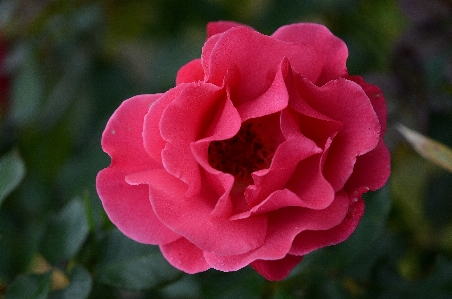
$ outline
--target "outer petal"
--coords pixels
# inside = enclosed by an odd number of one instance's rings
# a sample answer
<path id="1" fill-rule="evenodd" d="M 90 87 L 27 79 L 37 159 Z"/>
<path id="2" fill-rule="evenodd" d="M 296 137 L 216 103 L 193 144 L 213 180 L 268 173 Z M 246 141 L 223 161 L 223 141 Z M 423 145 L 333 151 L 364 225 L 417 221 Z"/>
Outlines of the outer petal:
<path id="1" fill-rule="evenodd" d="M 364 212 L 364 201 L 360 198 L 352 200 L 347 216 L 343 222 L 332 229 L 321 231 L 302 231 L 294 240 L 292 248 L 289 253 L 296 255 L 304 255 L 320 248 L 337 244 L 347 239 L 355 230 Z"/>
<path id="2" fill-rule="evenodd" d="M 317 51 L 321 53 L 321 59 L 315 62 L 321 65 L 322 71 L 317 81 L 313 81 L 318 85 L 322 85 L 331 80 L 336 79 L 347 74 L 346 63 L 348 55 L 348 50 L 346 44 L 340 39 L 332 34 L 327 27 L 318 24 L 310 23 L 298 23 L 284 26 L 275 31 L 272 37 L 283 41 L 306 45 L 312 45 Z"/>
<path id="3" fill-rule="evenodd" d="M 278 281 L 282 280 L 288 276 L 293 268 L 299 263 L 300 263 L 303 257 L 302 256 L 286 255 L 283 259 L 277 260 L 256 260 L 250 264 L 257 272 L 268 280 L 273 281 Z"/>
<path id="4" fill-rule="evenodd" d="M 381 126 L 369 99 L 360 86 L 352 81 L 341 79 L 331 81 L 321 87 L 316 86 L 307 80 L 296 77 L 298 80 L 299 93 L 303 100 L 311 107 L 330 118 L 341 122 L 343 127 L 334 138 L 329 149 L 324 168 L 324 174 L 335 190 L 341 190 L 353 171 L 353 167 L 356 161 L 356 157 L 364 154 L 375 148 L 379 142 L 381 130 Z M 296 110 L 299 104 L 296 101 L 291 104 Z"/>
<path id="5" fill-rule="evenodd" d="M 267 226 L 267 219 L 263 216 L 257 216 L 235 221 L 230 221 L 225 218 L 214 218 L 210 216 L 217 199 L 214 194 L 205 194 L 204 197 L 199 196 L 185 197 L 187 186 L 173 176 L 162 170 L 155 170 L 141 173 L 127 177 L 130 182 L 142 183 L 145 182 L 149 184 L 150 188 L 150 196 L 151 202 L 157 216 L 163 223 L 201 249 L 215 254 L 226 255 L 242 254 L 258 247 L 264 242 Z"/>
<path id="6" fill-rule="evenodd" d="M 206 262 L 202 253 L 204 252 L 184 238 L 180 238 L 174 242 L 160 246 L 162 253 L 168 262 L 175 267 L 187 273 L 192 274 L 204 271 L 210 268 L 210 267 Z"/>
<path id="7" fill-rule="evenodd" d="M 171 242 L 180 237 L 165 226 L 156 218 L 149 200 L 149 194 L 146 186 L 132 186 L 126 183 L 125 178 L 128 174 L 158 167 L 159 165 L 149 157 L 143 147 L 142 132 L 143 119 L 151 104 L 158 99 L 161 95 L 141 95 L 127 100 L 117 109 L 108 122 L 102 137 L 102 146 L 105 152 L 109 154 L 112 159 L 112 165 L 98 173 L 96 182 L 97 190 L 103 204 L 104 208 L 112 222 L 127 236 L 139 242 L 153 244 L 163 244 Z"/>
<path id="8" fill-rule="evenodd" d="M 382 91 L 378 86 L 366 83 L 360 76 L 345 76 L 346 79 L 353 81 L 360 85 L 363 89 L 370 100 L 379 119 L 381 126 L 381 134 L 382 136 L 386 133 L 387 119 L 387 107 L 385 99 Z"/>
<path id="9" fill-rule="evenodd" d="M 288 59 L 292 67 L 305 77 L 314 82 L 319 78 L 323 65 L 322 60 L 315 48 L 309 45 L 304 45 L 284 42 L 262 34 L 245 27 L 235 27 L 220 35 L 210 53 L 204 50 L 202 59 L 206 74 L 206 81 L 221 86 L 228 70 L 234 65 L 237 69 L 241 78 L 234 90 L 234 97 L 233 101 L 237 105 L 244 101 L 256 98 L 269 88 L 277 71 L 277 67 L 284 57 Z M 229 81 L 224 83 L 228 85 Z"/>
<path id="10" fill-rule="evenodd" d="M 204 78 L 204 71 L 202 67 L 201 60 L 202 59 L 196 59 L 189 62 L 185 65 L 180 68 L 177 74 L 176 81 L 176 85 L 178 85 L 182 83 L 189 83 L 193 82 L 202 81 Z"/>
<path id="11" fill-rule="evenodd" d="M 209 252 L 204 253 L 206 260 L 213 268 L 225 271 L 234 271 L 242 268 L 256 260 L 278 260 L 284 258 L 288 253 L 292 246 L 292 242 L 296 236 L 304 231 L 312 231 L 321 233 L 338 225 L 343 222 L 349 209 L 350 201 L 348 195 L 343 190 L 337 193 L 332 205 L 323 210 L 313 210 L 294 207 L 289 207 L 285 209 L 280 209 L 268 214 L 269 219 L 267 233 L 265 243 L 256 249 L 240 255 L 221 256 L 213 254 Z"/>
<path id="12" fill-rule="evenodd" d="M 375 149 L 364 155 L 358 157 L 352 174 L 346 184 L 347 191 L 361 187 L 365 187 L 371 190 L 376 190 L 384 186 L 388 179 L 390 174 L 390 154 L 382 139 L 380 141 Z"/>
<path id="13" fill-rule="evenodd" d="M 144 147 L 149 156 L 155 160 L 161 162 L 161 152 L 166 145 L 166 141 L 162 137 L 160 131 L 160 119 L 162 114 L 165 109 L 173 100 L 177 98 L 180 93 L 189 85 L 187 84 L 181 84 L 163 94 L 160 98 L 153 103 L 150 108 L 144 119 L 143 130 L 143 141 Z"/>

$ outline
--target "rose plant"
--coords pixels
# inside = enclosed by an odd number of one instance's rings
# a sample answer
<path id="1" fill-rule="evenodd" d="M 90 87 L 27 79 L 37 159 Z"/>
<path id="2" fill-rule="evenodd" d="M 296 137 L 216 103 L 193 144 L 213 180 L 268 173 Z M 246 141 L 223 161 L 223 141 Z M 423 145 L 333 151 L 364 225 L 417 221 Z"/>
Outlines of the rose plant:
<path id="1" fill-rule="evenodd" d="M 189 62 L 178 71 L 175 87 L 164 93 L 135 96 L 123 102 L 110 118 L 102 137 L 102 148 L 111 158 L 111 165 L 98 173 L 97 190 L 109 219 L 127 236 L 142 243 L 159 245 L 163 255 L 173 266 L 188 273 L 196 273 L 212 268 L 224 271 L 234 271 L 249 265 L 268 280 L 280 280 L 286 277 L 305 255 L 317 249 L 344 241 L 356 228 L 364 212 L 363 193 L 383 187 L 390 173 L 390 156 L 382 138 L 386 128 L 386 103 L 380 88 L 365 82 L 361 77 L 349 75 L 346 66 L 348 51 L 345 43 L 320 24 L 302 23 L 283 26 L 270 36 L 264 35 L 245 25 L 225 21 L 209 23 L 207 27 L 208 36 L 202 50 L 201 58 Z"/>

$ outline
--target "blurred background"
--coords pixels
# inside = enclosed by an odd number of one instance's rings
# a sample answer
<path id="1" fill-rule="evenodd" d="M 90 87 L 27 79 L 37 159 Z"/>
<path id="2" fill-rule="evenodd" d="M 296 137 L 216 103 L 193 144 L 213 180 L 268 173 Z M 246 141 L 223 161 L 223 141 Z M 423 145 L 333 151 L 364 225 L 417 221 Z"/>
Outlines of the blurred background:
<path id="1" fill-rule="evenodd" d="M 398 122 L 452 147 L 452 0 L 283 0 L 228 1 L 224 0 L 103 0 L 0 0 L 0 298 L 273 298 L 452 298 L 452 174 L 426 161 L 411 149 L 394 128 Z M 264 34 L 270 34 L 282 25 L 297 22 L 315 22 L 327 25 L 333 33 L 345 41 L 349 48 L 348 68 L 351 75 L 359 75 L 382 88 L 388 102 L 389 124 L 386 140 L 392 154 L 392 175 L 386 187 L 366 197 L 366 213 L 355 234 L 344 243 L 309 254 L 287 279 L 281 282 L 268 282 L 248 267 L 232 274 L 212 270 L 194 275 L 186 275 L 168 265 L 156 247 L 138 244 L 122 236 L 109 221 L 102 208 L 95 189 L 95 178 L 98 171 L 109 165 L 109 158 L 100 147 L 101 134 L 109 117 L 122 101 L 137 94 L 163 92 L 175 85 L 175 73 L 185 63 L 200 56 L 205 37 L 205 24 L 213 20 L 232 20 L 248 24 Z"/>

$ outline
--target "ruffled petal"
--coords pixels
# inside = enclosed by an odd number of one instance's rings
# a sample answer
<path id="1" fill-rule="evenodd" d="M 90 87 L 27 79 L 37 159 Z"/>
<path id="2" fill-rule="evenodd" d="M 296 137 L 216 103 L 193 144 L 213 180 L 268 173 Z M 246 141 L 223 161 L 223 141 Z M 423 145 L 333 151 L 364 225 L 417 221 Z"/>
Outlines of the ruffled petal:
<path id="1" fill-rule="evenodd" d="M 162 161 L 161 156 L 161 152 L 166 145 L 166 141 L 162 137 L 160 131 L 160 119 L 162 114 L 165 109 L 173 100 L 177 98 L 180 93 L 186 88 L 188 84 L 181 84 L 176 87 L 166 92 L 151 105 L 148 112 L 145 117 L 144 120 L 142 135 L 144 147 L 149 156 L 153 159 L 160 162 Z"/>
<path id="2" fill-rule="evenodd" d="M 366 83 L 361 76 L 345 76 L 346 79 L 353 81 L 360 85 L 363 89 L 366 94 L 369 98 L 381 124 L 381 133 L 382 137 L 385 134 L 387 125 L 387 106 L 384 95 L 380 88 L 375 85 Z"/>
<path id="3" fill-rule="evenodd" d="M 166 107 L 160 118 L 160 133 L 162 137 L 167 143 L 161 153 L 162 157 L 162 162 L 166 170 L 171 174 L 188 184 L 189 188 L 187 197 L 198 193 L 201 188 L 202 180 L 200 170 L 196 161 L 191 151 L 190 144 L 205 134 L 206 129 L 210 126 L 213 114 L 220 109 L 220 105 L 224 103 L 223 99 L 225 96 L 224 90 L 214 85 L 199 82 L 188 84 L 184 90 Z"/>
<path id="4" fill-rule="evenodd" d="M 289 61 L 284 57 L 278 68 L 278 70 L 272 83 L 268 90 L 258 97 L 249 101 L 246 101 L 237 107 L 243 122 L 251 118 L 256 118 L 280 111 L 288 106 L 289 98 L 289 94 L 286 87 L 285 80 L 290 68 Z"/>
<path id="5" fill-rule="evenodd" d="M 233 213 L 234 207 L 230 197 L 230 192 L 234 182 L 234 177 L 228 173 L 224 173 L 212 167 L 208 161 L 208 149 L 211 142 L 215 140 L 224 140 L 233 136 L 239 131 L 241 124 L 241 120 L 240 116 L 230 100 L 226 98 L 221 106 L 217 111 L 207 129 L 204 138 L 190 144 L 191 150 L 194 157 L 204 171 L 205 179 L 209 186 L 216 192 L 218 199 L 211 214 L 212 217 L 220 217 L 227 218 Z"/>
<path id="6" fill-rule="evenodd" d="M 272 35 L 273 38 L 288 42 L 304 45 L 308 45 L 313 46 L 319 54 L 320 58 L 315 63 L 323 69 L 317 81 L 311 81 L 320 86 L 331 80 L 341 77 L 347 74 L 346 62 L 348 55 L 348 50 L 346 45 L 342 40 L 331 33 L 328 28 L 320 24 L 308 23 L 300 23 L 283 26 L 277 29 Z"/>
<path id="7" fill-rule="evenodd" d="M 293 241 L 293 245 L 289 253 L 296 255 L 304 255 L 320 248 L 337 244 L 342 242 L 348 238 L 355 230 L 364 212 L 364 202 L 360 197 L 352 199 L 350 207 L 346 217 L 342 223 L 330 229 L 321 231 L 315 230 L 301 232 Z"/>
<path id="8" fill-rule="evenodd" d="M 322 151 L 313 141 L 308 139 L 300 134 L 297 138 L 295 137 L 285 141 L 279 145 L 275 153 L 270 166 L 268 170 L 256 172 L 252 174 L 254 180 L 254 184 L 245 190 L 245 197 L 248 203 L 251 207 L 260 203 L 261 202 L 274 191 L 284 189 L 291 178 L 299 162 Z M 314 171 L 314 169 L 302 169 L 306 173 L 310 173 Z M 297 180 L 297 184 L 303 182 Z"/>
<path id="9" fill-rule="evenodd" d="M 185 65 L 181 67 L 177 73 L 176 80 L 176 85 L 178 85 L 182 83 L 189 83 L 193 82 L 202 81 L 204 78 L 204 71 L 202 67 L 201 60 L 202 59 L 196 59 L 191 61 Z"/>
<path id="10" fill-rule="evenodd" d="M 349 210 L 350 201 L 348 195 L 343 191 L 339 191 L 331 205 L 323 210 L 316 210 L 294 207 L 288 207 L 284 209 L 280 209 L 268 214 L 268 226 L 266 238 L 264 244 L 256 249 L 243 254 L 237 255 L 222 256 L 208 252 L 204 253 L 207 263 L 213 268 L 224 271 L 235 271 L 244 267 L 256 260 L 278 260 L 283 258 L 288 254 L 291 249 L 293 240 L 296 236 L 304 231 L 308 231 L 321 232 L 332 228 L 343 222 Z"/>
<path id="11" fill-rule="evenodd" d="M 205 194 L 201 196 L 186 197 L 187 185 L 166 172 L 162 170 L 155 170 L 137 174 L 133 177 L 128 177 L 129 181 L 141 182 L 146 182 L 150 188 L 150 197 L 152 205 L 157 216 L 163 223 L 179 235 L 184 237 L 202 250 L 221 255 L 228 255 L 241 254 L 249 251 L 261 246 L 265 238 L 267 227 L 267 220 L 265 216 L 257 216 L 235 221 L 230 221 L 225 218 L 214 218 L 210 216 L 217 199 L 214 194 Z"/>
<path id="12" fill-rule="evenodd" d="M 317 87 L 306 79 L 298 79 L 299 92 L 302 99 L 311 107 L 330 118 L 342 123 L 343 127 L 333 139 L 326 158 L 323 173 L 335 190 L 341 190 L 353 171 L 353 167 L 356 161 L 356 157 L 364 154 L 370 151 L 376 147 L 380 139 L 381 127 L 377 116 L 368 97 L 359 85 L 351 81 L 344 79 L 340 79 L 329 82 L 321 87 Z"/>
<path id="13" fill-rule="evenodd" d="M 290 178 L 286 186 L 290 190 L 299 197 L 303 204 L 303 205 L 312 209 L 321 210 L 329 206 L 332 202 L 335 196 L 335 192 L 329 181 L 325 177 L 322 172 L 322 163 L 320 155 L 316 155 L 308 158 L 300 162 L 297 166 L 293 174 Z"/>
<path id="14" fill-rule="evenodd" d="M 268 280 L 273 281 L 278 281 L 282 280 L 287 277 L 295 266 L 300 263 L 303 257 L 302 256 L 286 255 L 283 259 L 277 260 L 257 260 L 251 263 L 252 268 L 258 272 L 261 275 Z"/>
<path id="15" fill-rule="evenodd" d="M 161 252 L 168 262 L 176 268 L 189 274 L 192 274 L 202 272 L 208 270 L 210 267 L 206 262 L 203 255 L 203 251 L 193 244 L 184 238 L 180 238 L 174 242 L 160 246 Z"/>
<path id="16" fill-rule="evenodd" d="M 220 35 L 214 36 L 207 41 L 208 47 L 211 51 L 203 51 L 203 55 L 202 59 L 206 74 L 206 81 L 221 86 L 224 84 L 228 85 L 230 82 L 224 82 L 225 76 L 231 66 L 235 66 L 240 74 L 240 79 L 234 88 L 233 97 L 233 101 L 236 106 L 245 101 L 253 99 L 264 93 L 271 85 L 275 76 L 279 63 L 286 57 L 292 67 L 303 76 L 316 83 L 322 71 L 322 59 L 317 51 L 313 46 L 306 44 L 287 43 L 271 37 L 264 35 L 245 27 L 239 26 L 231 29 Z M 210 40 L 218 36 L 213 47 L 211 44 L 215 41 Z"/>
<path id="17" fill-rule="evenodd" d="M 352 190 L 360 187 L 364 187 L 371 190 L 376 190 L 384 186 L 388 179 L 391 171 L 390 168 L 390 154 L 382 139 L 380 141 L 375 149 L 370 152 L 358 157 L 354 167 L 353 172 L 346 184 L 345 190 Z"/>
<path id="18" fill-rule="evenodd" d="M 109 154 L 112 160 L 111 165 L 107 168 L 98 173 L 96 181 L 97 190 L 105 210 L 111 220 L 125 235 L 141 243 L 156 244 L 163 244 L 171 242 L 180 237 L 161 223 L 154 214 L 149 198 L 148 188 L 144 186 L 134 186 L 127 184 L 125 177 L 131 173 L 159 167 L 160 165 L 149 157 L 143 146 L 142 133 L 143 119 L 151 104 L 158 99 L 161 95 L 141 95 L 124 101 L 112 116 L 108 122 L 102 138 L 102 146 L 105 152 Z"/>

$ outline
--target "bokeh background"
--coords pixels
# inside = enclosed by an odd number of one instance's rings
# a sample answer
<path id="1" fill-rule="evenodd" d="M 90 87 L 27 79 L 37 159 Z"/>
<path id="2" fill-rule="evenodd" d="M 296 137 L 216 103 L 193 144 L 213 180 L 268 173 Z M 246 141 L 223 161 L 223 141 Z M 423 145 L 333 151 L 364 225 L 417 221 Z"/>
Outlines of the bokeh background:
<path id="1" fill-rule="evenodd" d="M 257 0 L 243 1 L 213 0 L 110 0 L 100 1 L 78 0 L 0 0 L 0 298 L 137 298 L 445 298 L 452 298 L 452 174 L 428 162 L 415 153 L 395 129 L 396 123 L 401 123 L 452 147 L 452 0 Z M 392 154 L 392 175 L 386 187 L 378 192 L 366 195 L 366 214 L 354 235 L 344 243 L 309 254 L 287 279 L 281 282 L 268 282 L 248 267 L 232 274 L 212 270 L 194 275 L 187 275 L 171 267 L 162 257 L 157 247 L 138 244 L 126 238 L 111 224 L 103 211 L 95 189 L 95 175 L 110 163 L 100 146 L 101 134 L 109 117 L 122 101 L 136 94 L 163 92 L 175 85 L 176 71 L 185 63 L 200 56 L 205 37 L 205 24 L 213 20 L 232 20 L 245 23 L 268 35 L 281 26 L 296 22 L 315 22 L 327 25 L 333 33 L 343 39 L 349 47 L 348 67 L 350 74 L 358 74 L 383 89 L 388 103 L 389 125 L 386 140 Z"/>

